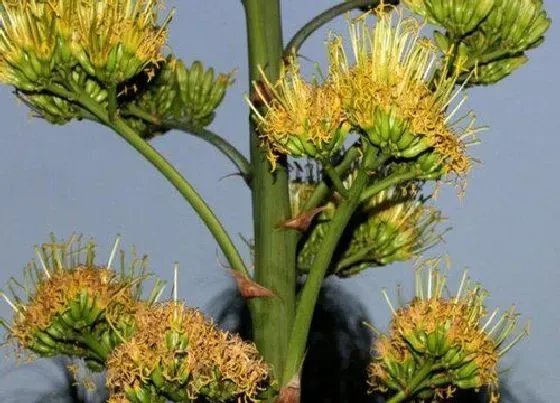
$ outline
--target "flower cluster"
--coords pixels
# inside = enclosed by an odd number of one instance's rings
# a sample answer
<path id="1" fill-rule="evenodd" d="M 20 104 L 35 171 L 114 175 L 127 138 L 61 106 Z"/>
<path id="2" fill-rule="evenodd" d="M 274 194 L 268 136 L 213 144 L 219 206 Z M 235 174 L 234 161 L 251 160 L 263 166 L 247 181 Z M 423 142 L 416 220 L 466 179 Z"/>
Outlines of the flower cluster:
<path id="1" fill-rule="evenodd" d="M 513 347 L 526 333 L 526 329 L 513 338 L 511 337 L 519 320 L 512 308 L 498 317 L 498 310 L 489 314 L 484 303 L 487 293 L 478 285 L 471 286 L 465 272 L 456 296 L 445 296 L 445 277 L 431 265 L 419 269 L 416 282 L 416 297 L 408 304 L 394 309 L 390 303 L 393 315 L 389 333 L 378 338 L 375 344 L 376 357 L 370 366 L 370 385 L 376 390 L 400 394 L 404 398 L 432 399 L 432 401 L 442 401 L 451 397 L 456 389 L 479 389 L 486 386 L 490 389 L 491 401 L 498 401 L 498 359 Z"/>
<path id="2" fill-rule="evenodd" d="M 470 171 L 472 163 L 466 152 L 466 144 L 476 132 L 473 117 L 457 115 L 463 101 L 455 102 L 461 90 L 455 90 L 457 74 L 442 74 L 436 67 L 439 54 L 436 45 L 419 37 L 421 25 L 413 18 L 404 18 L 399 11 L 388 12 L 382 7 L 377 12 L 378 19 L 375 26 L 369 26 L 365 16 L 350 23 L 351 50 L 353 62 L 348 56 L 341 36 L 333 35 L 328 42 L 329 74 L 322 84 L 304 81 L 296 62 L 292 61 L 276 83 L 272 84 L 265 78 L 264 86 L 255 85 L 256 99 L 253 108 L 263 141 L 268 150 L 271 161 L 275 161 L 275 153 L 286 154 L 297 157 L 303 155 L 323 159 L 330 157 L 341 148 L 348 133 L 355 130 L 386 155 L 401 158 L 415 158 L 424 153 L 431 153 L 438 156 L 436 163 L 442 167 L 442 172 L 463 175 Z M 260 104 L 265 106 L 260 110 L 256 107 Z M 445 57 L 442 66 L 449 61 Z"/>
<path id="3" fill-rule="evenodd" d="M 19 350 L 27 349 L 42 357 L 48 357 L 62 354 L 84 358 L 91 369 L 100 369 L 110 351 L 135 331 L 134 316 L 140 296 L 140 287 L 145 278 L 145 259 L 133 259 L 128 269 L 118 274 L 110 268 L 110 263 L 104 267 L 94 265 L 95 245 L 91 242 L 84 246 L 79 243 L 79 239 L 73 238 L 66 242 L 54 242 L 44 245 L 38 252 L 39 261 L 31 263 L 25 268 L 23 283 L 13 280 L 7 285 L 12 294 L 11 297 L 2 292 L 2 297 L 10 304 L 14 311 L 12 323 L 8 324 L 3 321 L 7 328 L 7 339 Z M 163 284 L 156 280 L 152 301 L 162 289 Z M 18 295 L 17 289 L 21 289 L 26 297 Z"/>
<path id="4" fill-rule="evenodd" d="M 406 261 L 419 256 L 422 252 L 436 244 L 441 238 L 441 234 L 436 229 L 437 224 L 444 220 L 438 210 L 427 204 L 415 185 L 405 187 L 392 187 L 365 201 L 354 215 L 337 248 L 330 272 L 342 277 L 354 275 L 369 267 L 384 266 L 397 261 Z M 302 245 L 297 257 L 298 271 L 308 272 L 319 251 L 324 238 L 328 232 L 331 221 L 336 213 L 337 202 L 329 202 L 321 210 L 312 228 L 303 235 Z M 292 210 L 294 214 L 301 213 L 306 200 L 310 197 L 315 186 L 311 184 L 301 183 L 293 183 L 291 187 Z"/>
<path id="5" fill-rule="evenodd" d="M 160 23 L 158 19 L 159 1 L 149 0 L 96 1 L 90 0 L 60 0 L 47 2 L 36 0 L 15 1 L 4 1 L 0 10 L 0 81 L 10 84 L 21 90 L 38 91 L 53 80 L 55 74 L 62 74 L 79 64 L 88 74 L 107 85 L 115 85 L 134 76 L 148 63 L 162 59 L 160 52 L 166 40 L 167 35 L 166 31 L 170 16 Z"/>
<path id="6" fill-rule="evenodd" d="M 126 117 L 127 122 L 138 131 L 141 136 L 148 139 L 169 129 L 166 125 L 170 122 L 179 122 L 196 127 L 204 127 L 210 124 L 215 116 L 215 111 L 221 103 L 229 86 L 233 83 L 233 74 L 219 74 L 215 77 L 214 68 L 205 69 L 200 61 L 193 62 L 190 68 L 185 66 L 184 62 L 170 55 L 165 62 L 159 63 L 159 69 L 150 70 L 137 81 L 125 83 L 120 92 L 122 99 L 131 98 L 135 108 L 139 108 L 145 114 L 150 116 L 151 122 L 147 122 L 139 117 Z"/>
<path id="7" fill-rule="evenodd" d="M 281 74 L 280 79 L 274 84 L 270 83 L 262 72 L 265 83 L 264 89 L 257 86 L 255 88 L 258 98 L 265 105 L 266 115 L 261 114 L 255 106 L 251 105 L 258 120 L 263 140 L 267 147 L 269 160 L 274 164 L 277 154 L 286 154 L 296 157 L 307 156 L 325 159 L 335 154 L 343 145 L 350 128 L 345 122 L 345 115 L 341 100 L 335 87 L 328 83 L 321 85 L 317 83 L 308 83 L 301 76 L 297 62 L 293 59 Z M 273 99 L 268 99 L 271 94 Z"/>
<path id="8" fill-rule="evenodd" d="M 525 52 L 540 45 L 544 39 L 544 35 L 552 22 L 547 16 L 542 0 L 405 0 L 406 4 L 415 12 L 423 16 L 430 22 L 445 27 L 446 33 L 436 32 L 434 38 L 439 48 L 445 53 L 459 55 L 462 65 L 454 67 L 461 71 L 460 81 L 468 80 L 468 85 L 492 84 L 506 77 L 528 60 Z M 475 69 L 474 75 L 469 74 L 471 68 Z"/>
<path id="9" fill-rule="evenodd" d="M 241 402 L 257 400 L 259 393 L 267 389 L 270 384 L 268 364 L 264 363 L 254 345 L 244 342 L 237 336 L 220 331 L 198 311 L 173 302 L 147 307 L 141 306 L 136 315 L 138 331 L 131 339 L 117 347 L 107 361 L 108 372 L 107 383 L 111 391 L 110 403 L 129 402 L 159 401 L 166 397 L 178 402 L 204 397 L 210 401 L 228 401 L 234 399 Z"/>

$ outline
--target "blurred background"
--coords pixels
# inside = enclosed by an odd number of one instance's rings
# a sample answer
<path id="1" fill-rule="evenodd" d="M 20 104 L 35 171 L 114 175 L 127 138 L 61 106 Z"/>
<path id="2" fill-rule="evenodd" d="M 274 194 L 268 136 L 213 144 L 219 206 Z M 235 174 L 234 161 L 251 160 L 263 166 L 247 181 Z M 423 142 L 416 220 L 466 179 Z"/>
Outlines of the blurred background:
<path id="1" fill-rule="evenodd" d="M 512 402 L 557 402 L 560 382 L 560 243 L 558 237 L 560 206 L 560 136 L 557 119 L 560 114 L 558 68 L 560 61 L 560 2 L 544 0 L 553 24 L 543 45 L 529 53 L 530 63 L 495 86 L 470 90 L 466 108 L 476 112 L 480 124 L 491 128 L 481 135 L 483 144 L 468 150 L 483 162 L 472 172 L 464 201 L 458 199 L 452 186 L 444 186 L 436 204 L 449 219 L 447 223 L 455 229 L 445 235 L 445 243 L 427 252 L 426 256 L 449 255 L 453 263 L 449 283 L 453 289 L 464 267 L 491 292 L 489 307 L 507 307 L 514 303 L 525 320 L 531 320 L 531 335 L 508 354 L 505 365 Z M 105 261 L 117 233 L 122 234 L 122 248 L 136 247 L 139 254 L 148 254 L 151 270 L 171 282 L 173 262 L 180 261 L 179 293 L 187 303 L 223 320 L 228 329 L 244 328 L 238 319 L 243 305 L 239 301 L 226 312 L 222 309 L 236 299 L 232 280 L 221 264 L 217 246 L 197 216 L 169 184 L 128 145 L 109 130 L 88 122 L 76 122 L 58 128 L 38 119 L 30 119 L 28 109 L 16 100 L 7 86 L 0 89 L 0 183 L 2 206 L 0 213 L 0 285 L 11 276 L 19 277 L 25 264 L 33 257 L 33 246 L 47 240 L 49 232 L 65 238 L 75 231 L 97 240 L 99 261 Z M 229 91 L 211 128 L 248 154 L 248 108 L 243 96 L 248 92 L 244 11 L 240 1 L 168 1 L 168 5 L 177 9 L 170 31 L 169 49 L 190 64 L 196 58 L 219 71 L 237 70 L 237 81 Z M 332 337 L 349 348 L 344 366 L 361 362 L 372 337 L 359 323 L 365 319 L 385 330 L 391 314 L 381 294 L 382 286 L 394 290 L 399 283 L 410 296 L 414 270 L 411 264 L 401 264 L 379 269 L 371 269 L 349 280 L 330 279 L 325 294 L 323 314 L 338 321 L 316 320 L 315 344 Z M 252 237 L 250 194 L 239 176 L 225 177 L 235 171 L 228 161 L 199 140 L 177 131 L 153 140 L 153 145 L 184 174 L 215 210 L 247 259 L 250 252 L 239 236 Z M 65 386 L 64 363 L 40 362 L 15 368 L 11 360 L 2 360 L 0 367 L 0 402 L 45 402 L 49 393 L 55 402 L 69 401 L 65 394 L 54 395 Z M 284 36 L 287 41 L 302 24 L 336 2 L 324 0 L 305 1 L 283 0 Z M 344 18 L 340 18 L 314 35 L 301 50 L 304 68 L 311 69 L 316 62 L 325 67 L 324 42 L 329 31 L 346 33 Z M 0 304 L 0 316 L 8 318 L 11 313 L 6 304 Z M 343 324 L 344 336 L 331 336 Z"/>

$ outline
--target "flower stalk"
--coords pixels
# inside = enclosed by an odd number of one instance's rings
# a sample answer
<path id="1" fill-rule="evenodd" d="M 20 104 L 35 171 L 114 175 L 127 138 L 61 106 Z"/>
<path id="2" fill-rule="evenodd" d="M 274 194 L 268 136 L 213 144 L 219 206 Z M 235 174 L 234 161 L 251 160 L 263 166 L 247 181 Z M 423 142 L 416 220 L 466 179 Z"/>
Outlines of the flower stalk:
<path id="1" fill-rule="evenodd" d="M 266 360 L 273 366 L 276 378 L 280 377 L 284 369 L 288 345 L 289 333 L 292 327 L 295 308 L 295 290 L 296 282 L 295 259 L 295 231 L 278 228 L 279 223 L 286 221 L 291 216 L 288 192 L 288 174 L 285 162 L 285 157 L 279 158 L 276 168 L 272 173 L 265 150 L 260 146 L 261 142 L 253 119 L 251 119 L 250 147 L 252 176 L 252 193 L 255 252 L 255 271 L 254 280 L 260 285 L 274 292 L 280 298 L 259 298 L 251 301 L 250 306 L 254 337 L 254 341 Z M 250 80 L 254 82 L 261 80 L 261 68 L 269 79 L 274 81 L 279 76 L 282 59 L 282 32 L 279 0 L 244 0 L 248 41 L 249 70 Z"/>

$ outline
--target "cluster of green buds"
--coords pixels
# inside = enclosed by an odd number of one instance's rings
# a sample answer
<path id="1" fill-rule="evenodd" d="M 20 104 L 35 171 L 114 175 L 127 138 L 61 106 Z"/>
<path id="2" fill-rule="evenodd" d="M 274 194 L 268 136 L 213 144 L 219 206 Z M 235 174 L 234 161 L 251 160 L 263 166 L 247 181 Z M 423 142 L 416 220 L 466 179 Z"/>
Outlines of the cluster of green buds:
<path id="1" fill-rule="evenodd" d="M 467 81 L 469 85 L 484 84 L 492 84 L 506 77 L 527 61 L 526 51 L 536 47 L 543 41 L 545 33 L 550 25 L 542 0 L 405 0 L 406 4 L 415 12 L 425 17 L 427 21 L 445 27 L 445 33 L 435 32 L 435 39 L 438 46 L 444 53 L 453 54 L 454 68 L 460 71 L 461 75 L 458 81 Z M 475 67 L 474 75 L 469 73 Z"/>
<path id="2" fill-rule="evenodd" d="M 84 118 L 88 117 L 87 112 L 80 107 L 68 100 L 45 92 L 36 92 L 16 91 L 16 96 L 24 102 L 30 109 L 36 113 L 36 116 L 44 119 L 53 124 L 65 124 L 75 118 Z M 80 67 L 76 66 L 68 75 L 67 82 L 73 87 L 86 94 L 99 105 L 107 108 L 108 102 L 108 91 L 100 85 L 98 81 L 92 78 Z"/>
<path id="3" fill-rule="evenodd" d="M 167 59 L 142 77 L 142 82 L 138 83 L 134 80 L 130 83 L 125 83 L 124 88 L 121 92 L 124 97 L 128 97 L 130 91 L 135 99 L 132 106 L 150 117 L 151 123 L 137 116 L 128 118 L 132 125 L 138 128 L 140 133 L 143 137 L 148 138 L 166 131 L 170 123 L 176 122 L 197 127 L 204 127 L 209 125 L 215 117 L 215 111 L 221 103 L 229 86 L 233 83 L 232 74 L 220 74 L 216 76 L 213 68 L 205 69 L 200 61 L 194 61 L 189 69 L 182 61 L 170 55 Z M 136 98 L 135 93 L 140 93 Z"/>
<path id="4" fill-rule="evenodd" d="M 13 309 L 13 322 L 0 321 L 7 329 L 6 339 L 15 345 L 17 351 L 27 350 L 41 357 L 64 355 L 83 358 L 92 370 L 101 370 L 109 353 L 135 331 L 134 317 L 141 291 L 141 284 L 145 280 L 146 260 L 136 258 L 126 267 L 122 256 L 120 274 L 109 268 L 116 252 L 117 242 L 106 267 L 94 265 L 95 245 L 92 241 L 82 246 L 79 237 L 72 237 L 68 242 L 58 242 L 54 239 L 36 250 L 38 261 L 34 261 L 25 267 L 23 281 L 12 278 L 7 285 L 11 297 L 4 292 L 0 294 Z M 152 295 L 148 301 L 153 302 L 162 291 L 163 283 L 157 280 Z"/>
<path id="5" fill-rule="evenodd" d="M 473 162 L 466 152 L 467 145 L 476 142 L 475 118 L 470 114 L 458 115 L 462 101 L 450 110 L 449 106 L 460 96 L 461 90 L 455 90 L 459 73 L 439 74 L 437 69 L 440 53 L 434 43 L 420 38 L 421 25 L 414 17 L 404 18 L 400 9 L 382 4 L 376 11 L 377 21 L 375 25 L 368 24 L 367 16 L 351 21 L 349 26 L 353 61 L 348 57 L 342 36 L 332 35 L 328 42 L 329 73 L 322 83 L 305 81 L 295 60 L 291 60 L 278 81 L 272 84 L 263 76 L 264 84 L 255 84 L 256 96 L 252 106 L 263 142 L 268 151 L 270 160 L 274 162 L 277 154 L 285 154 L 295 157 L 306 156 L 325 161 L 338 152 L 350 132 L 354 131 L 385 155 L 401 159 L 417 159 L 424 155 L 434 155 L 432 167 L 443 175 L 452 174 L 461 177 L 470 171 Z M 450 61 L 444 57 L 442 68 Z"/>
<path id="6" fill-rule="evenodd" d="M 330 273 L 342 277 L 354 275 L 370 267 L 384 266 L 397 261 L 406 261 L 419 256 L 422 252 L 436 244 L 441 238 L 442 234 L 436 230 L 437 224 L 444 220 L 439 211 L 426 203 L 426 199 L 420 195 L 416 185 L 412 184 L 406 187 L 392 187 L 364 201 L 353 217 L 338 246 L 331 265 Z M 302 273 L 308 273 L 329 230 L 330 222 L 336 214 L 337 202 L 331 201 L 321 208 L 312 225 L 302 237 L 297 259 L 298 270 Z M 310 196 L 317 185 L 306 183 L 291 183 L 290 193 L 293 215 L 301 214 L 306 201 Z M 352 173 L 346 183 L 351 182 Z"/>
<path id="7" fill-rule="evenodd" d="M 211 402 L 233 401 L 246 402 L 259 400 L 259 395 L 270 387 L 269 366 L 263 362 L 254 344 L 244 342 L 237 336 L 220 331 L 197 310 L 188 308 L 176 301 L 139 308 L 136 315 L 138 330 L 134 337 L 117 347 L 107 361 L 108 372 L 107 381 L 111 394 L 109 402 L 113 403 L 130 402 L 135 403 L 162 402 L 169 400 L 179 402 L 190 401 L 202 397 Z"/>
<path id="8" fill-rule="evenodd" d="M 491 403 L 499 400 L 498 384 L 498 360 L 527 334 L 527 328 L 512 337 L 519 321 L 518 315 L 511 309 L 498 316 L 498 309 L 489 314 L 485 305 L 486 292 L 478 285 L 471 285 L 465 271 L 457 293 L 453 296 L 445 295 L 446 279 L 437 268 L 439 260 L 426 263 L 417 270 L 415 298 L 409 303 L 395 309 L 384 290 L 385 296 L 391 308 L 393 316 L 388 334 L 379 336 L 375 344 L 376 357 L 369 367 L 370 384 L 373 389 L 393 395 L 395 401 L 415 399 L 439 402 L 451 398 L 457 389 L 474 389 L 489 388 Z"/>

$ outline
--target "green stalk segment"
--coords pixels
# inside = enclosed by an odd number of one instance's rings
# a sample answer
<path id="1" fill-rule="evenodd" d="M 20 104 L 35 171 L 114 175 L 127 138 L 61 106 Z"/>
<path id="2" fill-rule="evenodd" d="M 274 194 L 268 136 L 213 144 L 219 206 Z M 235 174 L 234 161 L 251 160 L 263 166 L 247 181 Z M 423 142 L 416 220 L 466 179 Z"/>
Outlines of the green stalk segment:
<path id="1" fill-rule="evenodd" d="M 291 216 L 288 190 L 288 176 L 285 159 L 279 162 L 275 171 L 271 173 L 271 167 L 261 146 L 255 126 L 251 121 L 250 147 L 251 153 L 252 193 L 255 247 L 255 281 L 277 294 L 280 298 L 261 298 L 252 300 L 250 306 L 253 327 L 254 341 L 266 360 L 273 366 L 275 376 L 280 377 L 283 372 L 289 337 L 295 310 L 295 286 L 296 282 L 295 259 L 295 248 L 296 244 L 295 231 L 278 228 L 278 224 L 285 221 Z M 250 80 L 255 81 L 260 79 L 259 67 L 265 70 L 268 79 L 273 82 L 277 79 L 280 70 L 283 46 L 280 7 L 279 0 L 244 0 L 248 40 Z"/>
<path id="2" fill-rule="evenodd" d="M 117 116 L 112 120 L 106 110 L 100 105 L 86 95 L 76 94 L 66 90 L 59 86 L 53 85 L 48 88 L 48 91 L 63 98 L 76 102 L 92 114 L 104 124 L 112 129 L 143 156 L 173 185 L 199 216 L 209 229 L 233 269 L 247 276 L 248 272 L 243 261 L 231 239 L 219 220 L 214 213 L 192 186 L 181 174 L 181 173 L 150 145 L 147 141 L 143 140 L 140 136 L 121 119 Z"/>

